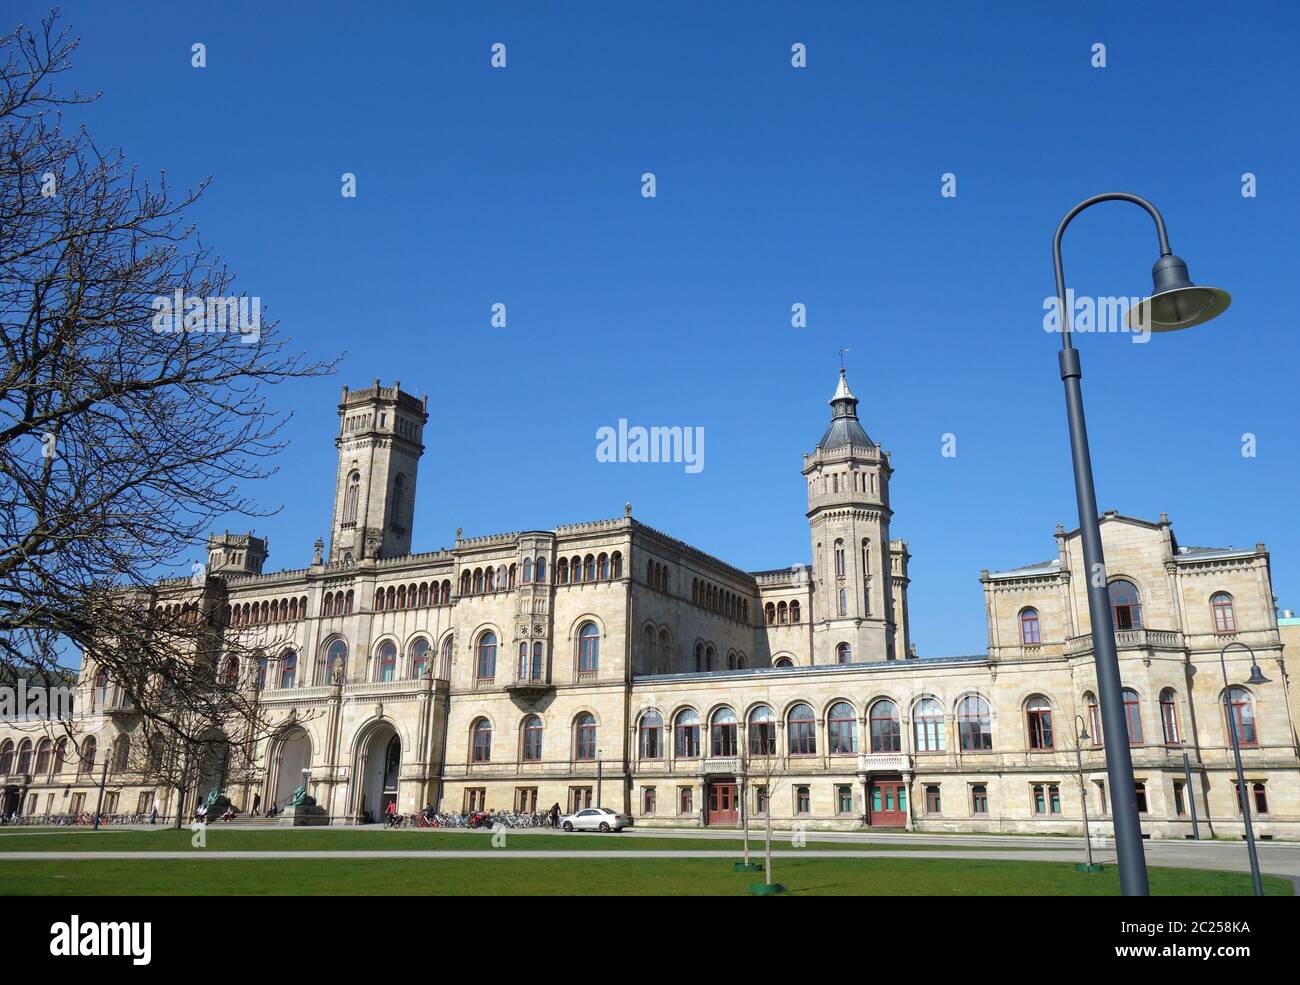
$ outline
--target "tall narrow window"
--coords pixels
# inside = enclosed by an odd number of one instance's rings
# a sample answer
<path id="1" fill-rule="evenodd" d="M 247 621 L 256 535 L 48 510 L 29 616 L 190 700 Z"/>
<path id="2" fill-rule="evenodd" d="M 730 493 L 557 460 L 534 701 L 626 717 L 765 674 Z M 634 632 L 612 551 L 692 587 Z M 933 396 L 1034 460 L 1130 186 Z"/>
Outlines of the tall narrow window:
<path id="1" fill-rule="evenodd" d="M 685 709 L 677 715 L 674 728 L 674 755 L 679 758 L 697 758 L 699 754 L 699 716 L 693 709 Z"/>
<path id="2" fill-rule="evenodd" d="M 410 648 L 411 678 L 417 680 L 424 677 L 428 664 L 428 656 L 430 645 L 427 639 L 421 637 L 413 641 Z"/>
<path id="3" fill-rule="evenodd" d="M 1043 696 L 1034 696 L 1026 704 L 1029 746 L 1030 750 L 1049 750 L 1054 748 L 1054 740 L 1052 728 L 1052 714 L 1050 705 Z"/>
<path id="4" fill-rule="evenodd" d="M 641 759 L 656 760 L 663 757 L 663 716 L 656 710 L 651 709 L 643 714 L 640 723 L 638 733 L 638 746 Z"/>
<path id="5" fill-rule="evenodd" d="M 731 757 L 737 755 L 737 721 L 735 713 L 730 707 L 724 707 L 716 711 L 712 716 L 710 732 L 711 746 L 711 755 L 715 757 Z"/>
<path id="6" fill-rule="evenodd" d="M 290 650 L 281 655 L 280 665 L 279 688 L 292 688 L 294 685 L 296 672 L 297 656 L 294 651 Z"/>
<path id="7" fill-rule="evenodd" d="M 840 577 L 845 577 L 845 557 L 844 544 L 843 540 L 836 540 L 834 546 L 834 558 L 835 576 Z"/>
<path id="8" fill-rule="evenodd" d="M 748 731 L 749 753 L 753 756 L 773 756 L 776 751 L 776 720 L 771 708 L 766 705 L 760 705 L 750 712 Z"/>
<path id="9" fill-rule="evenodd" d="M 1224 699 L 1229 735 L 1235 730 L 1238 743 L 1244 746 L 1254 746 L 1258 741 L 1251 696 L 1244 688 L 1232 687 L 1225 692 Z"/>
<path id="10" fill-rule="evenodd" d="M 360 477 L 359 472 L 353 471 L 348 476 L 344 500 L 343 523 L 355 523 L 357 519 Z"/>
<path id="11" fill-rule="evenodd" d="M 485 719 L 480 719 L 473 725 L 472 736 L 472 763 L 486 763 L 491 761 L 491 747 L 492 731 L 490 723 Z"/>
<path id="12" fill-rule="evenodd" d="M 347 664 L 348 648 L 346 643 L 340 639 L 336 639 L 328 646 L 325 665 L 326 673 L 326 679 L 323 683 L 329 684 L 337 681 L 346 682 L 347 676 Z"/>
<path id="13" fill-rule="evenodd" d="M 596 759 L 597 750 L 596 745 L 596 725 L 594 716 L 589 713 L 583 713 L 575 721 L 575 759 L 582 761 L 591 761 Z"/>
<path id="14" fill-rule="evenodd" d="M 840 664 L 847 664 L 852 662 L 852 648 L 850 644 L 846 642 L 841 642 L 836 649 L 836 662 Z"/>
<path id="15" fill-rule="evenodd" d="M 1237 631 L 1233 601 L 1229 594 L 1221 592 L 1216 594 L 1211 598 L 1211 603 L 1216 633 L 1223 634 L 1231 634 Z"/>
<path id="16" fill-rule="evenodd" d="M 526 762 L 539 762 L 542 757 L 542 748 L 543 728 L 541 720 L 537 715 L 530 715 L 525 719 L 523 727 L 522 760 Z"/>
<path id="17" fill-rule="evenodd" d="M 395 680 L 397 651 L 395 645 L 390 641 L 386 641 L 380 645 L 378 656 L 378 681 L 383 682 L 389 682 Z"/>
<path id="18" fill-rule="evenodd" d="M 598 670 L 599 658 L 599 643 L 600 635 L 597 627 L 594 623 L 588 622 L 583 624 L 579 631 L 579 660 L 578 667 L 579 673 L 593 673 Z"/>
<path id="19" fill-rule="evenodd" d="M 544 655 L 542 642 L 536 640 L 533 644 L 531 674 L 531 681 L 541 681 L 543 678 L 543 659 Z"/>
<path id="20" fill-rule="evenodd" d="M 857 753 L 856 736 L 856 716 L 852 705 L 846 702 L 836 702 L 830 709 L 827 719 L 827 726 L 829 753 L 843 755 Z"/>
<path id="21" fill-rule="evenodd" d="M 1039 617 L 1038 611 L 1031 607 L 1023 610 L 1020 619 L 1022 644 L 1026 646 L 1037 646 L 1041 644 Z"/>
<path id="22" fill-rule="evenodd" d="M 1085 691 L 1084 698 L 1088 714 L 1088 728 L 1092 746 L 1099 748 L 1104 745 L 1102 726 L 1098 702 L 1094 693 Z"/>
<path id="23" fill-rule="evenodd" d="M 1124 689 L 1122 693 L 1124 709 L 1130 745 L 1139 747 L 1143 741 L 1139 697 L 1133 689 Z"/>
<path id="24" fill-rule="evenodd" d="M 497 645 L 497 639 L 494 633 L 490 631 L 485 633 L 480 637 L 477 649 L 476 675 L 479 680 L 492 680 L 495 676 L 495 665 Z"/>
<path id="25" fill-rule="evenodd" d="M 1160 708 L 1163 737 L 1166 745 L 1176 745 L 1180 742 L 1176 712 L 1176 695 L 1172 689 L 1166 688 L 1160 692 Z"/>

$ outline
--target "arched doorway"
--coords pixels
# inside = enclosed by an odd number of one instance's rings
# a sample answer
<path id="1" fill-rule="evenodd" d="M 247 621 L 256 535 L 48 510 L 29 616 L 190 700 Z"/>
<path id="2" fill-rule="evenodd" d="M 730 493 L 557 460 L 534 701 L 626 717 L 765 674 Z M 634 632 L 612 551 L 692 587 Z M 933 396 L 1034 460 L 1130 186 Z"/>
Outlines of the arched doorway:
<path id="1" fill-rule="evenodd" d="M 271 799 L 273 803 L 282 808 L 287 804 L 293 793 L 303 782 L 303 770 L 310 767 L 312 751 L 311 741 L 305 729 L 296 727 L 286 732 L 280 740 L 277 748 L 275 783 Z"/>
<path id="2" fill-rule="evenodd" d="M 225 735 L 221 733 L 215 733 L 204 737 L 199 754 L 199 763 L 197 796 L 200 804 L 215 791 L 219 794 L 225 793 L 225 788 L 228 777 L 230 748 Z"/>
<path id="3" fill-rule="evenodd" d="M 368 814 L 371 821 L 379 821 L 383 819 L 390 805 L 398 801 L 401 760 L 401 740 L 391 725 L 385 723 L 376 727 L 364 742 L 358 774 L 361 779 L 359 812 L 364 819 Z"/>

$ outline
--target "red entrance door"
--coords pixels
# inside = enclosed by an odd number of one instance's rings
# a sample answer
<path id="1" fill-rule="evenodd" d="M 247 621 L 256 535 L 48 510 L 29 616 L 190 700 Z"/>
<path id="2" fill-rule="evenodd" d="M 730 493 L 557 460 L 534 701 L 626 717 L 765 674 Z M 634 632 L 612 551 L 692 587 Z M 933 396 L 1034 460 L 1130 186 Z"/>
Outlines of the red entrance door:
<path id="1" fill-rule="evenodd" d="M 739 816 L 735 782 L 721 782 L 708 784 L 708 805 L 705 824 L 712 825 L 738 824 Z"/>
<path id="2" fill-rule="evenodd" d="M 872 782 L 870 788 L 868 820 L 869 825 L 876 827 L 905 827 L 907 816 L 907 786 L 900 780 L 878 780 Z"/>

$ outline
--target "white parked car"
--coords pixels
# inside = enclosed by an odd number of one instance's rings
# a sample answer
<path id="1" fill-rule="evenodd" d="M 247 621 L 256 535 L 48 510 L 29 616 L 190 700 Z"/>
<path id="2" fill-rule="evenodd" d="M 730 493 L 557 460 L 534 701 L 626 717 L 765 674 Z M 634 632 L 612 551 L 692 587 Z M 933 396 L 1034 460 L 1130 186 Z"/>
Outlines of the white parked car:
<path id="1" fill-rule="evenodd" d="M 617 813 L 607 808 L 588 808 L 560 818 L 560 827 L 565 831 L 620 831 L 624 828 L 632 826 L 633 822 L 631 817 Z"/>

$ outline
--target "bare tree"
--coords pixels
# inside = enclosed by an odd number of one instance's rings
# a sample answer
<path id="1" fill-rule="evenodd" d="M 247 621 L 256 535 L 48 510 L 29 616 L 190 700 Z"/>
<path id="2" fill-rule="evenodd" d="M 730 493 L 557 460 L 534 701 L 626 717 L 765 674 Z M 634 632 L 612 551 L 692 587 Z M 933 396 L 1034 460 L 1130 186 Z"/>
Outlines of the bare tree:
<path id="1" fill-rule="evenodd" d="M 120 151 L 102 148 L 84 127 L 66 131 L 61 113 L 94 100 L 55 87 L 78 43 L 56 24 L 56 12 L 32 32 L 21 27 L 0 38 L 0 485 L 0 664 L 23 676 L 56 666 L 73 650 L 115 682 L 150 728 L 171 731 L 181 744 L 198 742 L 213 712 L 255 722 L 258 711 L 246 688 L 224 684 L 217 663 L 233 653 L 242 668 L 256 655 L 222 626 L 221 579 L 159 580 L 188 557 L 217 517 L 266 515 L 240 490 L 275 471 L 268 460 L 282 448 L 287 415 L 272 408 L 268 390 L 287 379 L 317 376 L 334 368 L 287 352 L 274 323 L 262 323 L 260 301 L 235 293 L 234 276 L 183 217 L 208 184 L 175 194 L 164 178 L 145 182 Z"/>

